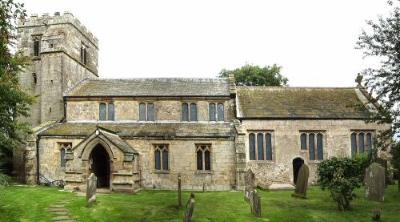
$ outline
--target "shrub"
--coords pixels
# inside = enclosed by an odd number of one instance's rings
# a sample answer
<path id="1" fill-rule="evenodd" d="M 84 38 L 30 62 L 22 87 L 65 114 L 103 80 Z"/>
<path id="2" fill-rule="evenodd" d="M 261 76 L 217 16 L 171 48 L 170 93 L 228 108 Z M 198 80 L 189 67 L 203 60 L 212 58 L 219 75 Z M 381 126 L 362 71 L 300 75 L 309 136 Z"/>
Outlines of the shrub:
<path id="1" fill-rule="evenodd" d="M 0 172 L 0 187 L 6 186 L 8 185 L 10 180 L 9 176 L 6 175 Z"/>
<path id="2" fill-rule="evenodd" d="M 362 165 L 363 161 L 358 160 L 349 158 L 337 158 L 335 157 L 324 161 L 320 163 L 318 169 L 319 183 L 322 189 L 323 190 L 327 189 L 330 191 L 332 199 L 338 204 L 338 209 L 341 211 L 350 209 L 350 203 L 355 196 L 354 192 L 353 192 L 355 188 L 359 188 L 361 185 L 363 172 L 364 170 Z"/>

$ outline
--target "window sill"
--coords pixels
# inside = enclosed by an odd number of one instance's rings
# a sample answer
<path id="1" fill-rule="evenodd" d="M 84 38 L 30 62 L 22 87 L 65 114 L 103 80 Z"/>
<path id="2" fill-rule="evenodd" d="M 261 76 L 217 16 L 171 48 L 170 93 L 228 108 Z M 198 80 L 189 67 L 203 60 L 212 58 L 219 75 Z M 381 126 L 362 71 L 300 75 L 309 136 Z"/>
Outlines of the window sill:
<path id="1" fill-rule="evenodd" d="M 213 174 L 213 171 L 209 170 L 198 170 L 194 173 L 197 175 L 204 175 Z"/>
<path id="2" fill-rule="evenodd" d="M 154 170 L 153 173 L 156 174 L 168 174 L 171 172 L 168 170 Z"/>
<path id="3" fill-rule="evenodd" d="M 275 163 L 275 161 L 273 160 L 249 160 L 249 162 L 258 163 Z"/>
<path id="4" fill-rule="evenodd" d="M 32 59 L 33 61 L 40 60 L 41 60 L 41 57 L 39 56 L 33 56 Z"/>
<path id="5" fill-rule="evenodd" d="M 322 162 L 324 160 L 309 160 L 309 163 L 312 164 L 318 164 Z"/>

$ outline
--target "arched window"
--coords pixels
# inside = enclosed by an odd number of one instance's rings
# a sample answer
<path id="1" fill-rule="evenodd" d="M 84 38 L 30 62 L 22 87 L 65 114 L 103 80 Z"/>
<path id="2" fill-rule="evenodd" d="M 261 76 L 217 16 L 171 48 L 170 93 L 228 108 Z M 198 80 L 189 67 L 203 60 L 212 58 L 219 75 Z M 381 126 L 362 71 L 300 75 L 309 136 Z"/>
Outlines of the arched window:
<path id="1" fill-rule="evenodd" d="M 164 149 L 162 152 L 162 166 L 163 170 L 169 170 L 168 163 L 169 160 L 168 157 L 169 159 L 168 154 L 168 149 Z"/>
<path id="2" fill-rule="evenodd" d="M 218 121 L 224 121 L 224 105 L 222 103 L 218 103 L 218 109 L 217 107 L 218 115 L 217 113 L 218 117 Z"/>
<path id="3" fill-rule="evenodd" d="M 65 152 L 66 152 L 65 148 L 61 148 L 60 153 L 60 155 L 61 167 L 65 167 L 66 165 Z"/>
<path id="4" fill-rule="evenodd" d="M 99 106 L 99 120 L 106 120 L 107 118 L 106 119 L 107 111 L 107 105 L 104 103 L 100 103 Z"/>
<path id="5" fill-rule="evenodd" d="M 189 121 L 189 107 L 187 103 L 183 103 L 182 106 L 182 121 Z"/>
<path id="6" fill-rule="evenodd" d="M 108 120 L 114 121 L 114 105 L 113 103 L 109 103 L 108 106 Z"/>
<path id="7" fill-rule="evenodd" d="M 370 152 L 372 149 L 372 142 L 373 144 L 372 139 L 372 135 L 371 133 L 367 133 L 366 136 L 366 140 L 365 151 L 366 151 Z"/>
<path id="8" fill-rule="evenodd" d="M 307 135 L 306 133 L 302 133 L 300 137 L 302 138 L 300 138 L 301 140 L 301 150 L 307 150 Z"/>
<path id="9" fill-rule="evenodd" d="M 155 111 L 154 104 L 152 103 L 148 103 L 147 106 L 147 121 L 155 121 Z"/>
<path id="10" fill-rule="evenodd" d="M 262 133 L 258 133 L 257 136 L 257 154 L 258 160 L 264 160 L 264 148 L 263 137 L 264 137 Z"/>
<path id="11" fill-rule="evenodd" d="M 155 169 L 157 170 L 161 170 L 161 154 L 159 149 L 155 149 L 155 150 L 154 153 L 155 151 L 154 157 L 155 155 Z"/>
<path id="12" fill-rule="evenodd" d="M 315 160 L 315 135 L 312 133 L 310 133 L 309 136 L 309 159 L 311 160 Z"/>
<path id="13" fill-rule="evenodd" d="M 216 104 L 214 103 L 210 103 L 209 106 L 209 121 L 216 121 Z"/>
<path id="14" fill-rule="evenodd" d="M 191 103 L 190 106 L 190 121 L 197 121 L 197 105 L 195 103 Z"/>
<path id="15" fill-rule="evenodd" d="M 208 171 L 212 170 L 211 169 L 211 145 L 209 144 L 198 144 L 196 149 L 197 161 L 197 170 Z"/>
<path id="16" fill-rule="evenodd" d="M 270 133 L 266 133 L 265 135 L 266 147 L 266 160 L 270 160 L 274 159 L 272 157 L 272 138 Z"/>
<path id="17" fill-rule="evenodd" d="M 320 133 L 318 133 L 317 136 L 317 159 L 319 160 L 323 160 L 323 135 Z"/>
<path id="18" fill-rule="evenodd" d="M 252 133 L 250 134 L 249 135 L 249 156 L 250 160 L 255 160 L 256 158 L 255 159 L 256 154 L 255 145 L 255 135 L 256 134 Z"/>
<path id="19" fill-rule="evenodd" d="M 32 76 L 34 85 L 38 84 L 37 83 L 37 77 L 36 73 L 32 73 Z"/>
<path id="20" fill-rule="evenodd" d="M 357 135 L 356 133 L 352 133 L 351 136 L 351 153 L 353 157 L 357 154 Z"/>
<path id="21" fill-rule="evenodd" d="M 365 148 L 364 145 L 364 133 L 359 133 L 358 138 L 358 148 L 360 153 L 363 153 Z"/>
<path id="22" fill-rule="evenodd" d="M 154 146 L 154 151 L 155 169 L 158 170 L 162 170 L 166 171 L 169 170 L 169 154 L 168 145 L 166 144 L 157 144 L 155 145 Z"/>

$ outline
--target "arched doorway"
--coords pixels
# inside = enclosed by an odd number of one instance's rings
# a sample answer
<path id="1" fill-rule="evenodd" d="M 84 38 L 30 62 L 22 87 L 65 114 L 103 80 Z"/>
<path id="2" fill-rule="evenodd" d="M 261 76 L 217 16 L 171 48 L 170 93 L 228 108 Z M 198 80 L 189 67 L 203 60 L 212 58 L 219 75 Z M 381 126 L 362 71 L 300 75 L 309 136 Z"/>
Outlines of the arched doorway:
<path id="1" fill-rule="evenodd" d="M 300 167 L 304 164 L 304 160 L 301 158 L 296 158 L 292 160 L 293 168 L 293 177 L 294 181 L 293 179 L 294 184 L 296 184 L 297 180 L 298 173 L 300 169 Z"/>
<path id="2" fill-rule="evenodd" d="M 98 144 L 92 151 L 90 155 L 91 171 L 93 173 L 97 176 L 97 187 L 100 188 L 105 188 L 110 186 L 110 161 L 109 156 L 107 152 L 102 145 Z"/>

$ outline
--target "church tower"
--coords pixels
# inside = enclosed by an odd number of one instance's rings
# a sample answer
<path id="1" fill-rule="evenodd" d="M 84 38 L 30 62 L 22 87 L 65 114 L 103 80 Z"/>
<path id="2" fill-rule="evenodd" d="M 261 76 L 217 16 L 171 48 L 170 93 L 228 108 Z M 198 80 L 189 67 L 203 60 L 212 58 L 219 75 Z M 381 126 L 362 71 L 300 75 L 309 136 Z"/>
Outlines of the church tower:
<path id="1" fill-rule="evenodd" d="M 52 17 L 45 13 L 41 16 L 33 15 L 19 22 L 18 31 L 18 49 L 22 50 L 23 54 L 32 58 L 31 64 L 20 74 L 20 83 L 25 91 L 36 97 L 36 101 L 31 108 L 31 116 L 26 120 L 34 126 L 50 121 L 56 121 L 61 120 L 64 116 L 64 109 L 63 94 L 68 90 L 81 81 L 87 78 L 98 78 L 98 39 L 90 32 L 70 13 L 66 12 L 63 14 L 56 12 Z"/>

